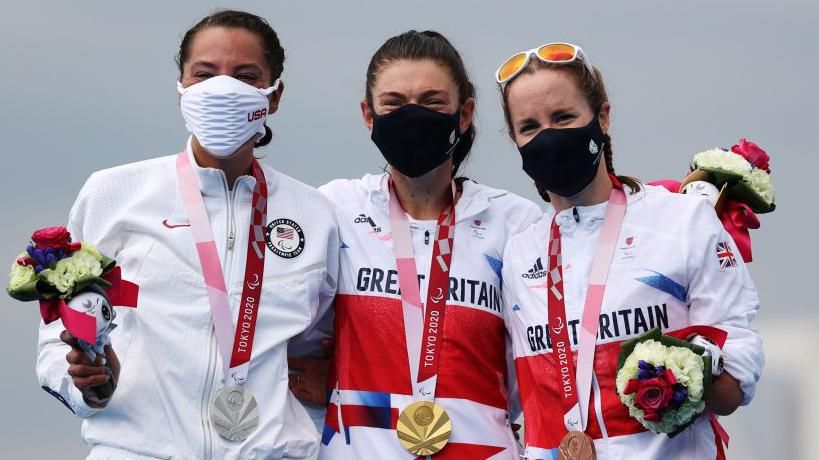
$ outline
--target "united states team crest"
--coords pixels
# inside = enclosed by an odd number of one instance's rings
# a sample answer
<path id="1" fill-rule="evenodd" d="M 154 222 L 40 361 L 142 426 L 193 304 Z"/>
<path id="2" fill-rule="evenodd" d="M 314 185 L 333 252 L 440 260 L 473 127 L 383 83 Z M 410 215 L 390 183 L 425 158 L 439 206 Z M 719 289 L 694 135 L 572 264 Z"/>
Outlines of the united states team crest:
<path id="1" fill-rule="evenodd" d="M 283 258 L 295 258 L 301 254 L 305 245 L 305 237 L 302 229 L 299 224 L 290 219 L 284 218 L 279 218 L 269 223 L 266 228 L 265 233 L 265 238 L 268 248 L 275 254 Z"/>

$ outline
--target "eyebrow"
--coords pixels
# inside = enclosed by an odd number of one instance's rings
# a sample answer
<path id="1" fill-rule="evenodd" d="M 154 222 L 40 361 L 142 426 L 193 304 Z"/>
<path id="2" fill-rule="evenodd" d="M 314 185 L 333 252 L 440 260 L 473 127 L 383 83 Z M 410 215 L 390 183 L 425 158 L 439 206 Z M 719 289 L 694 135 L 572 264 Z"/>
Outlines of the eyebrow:
<path id="1" fill-rule="evenodd" d="M 262 72 L 262 69 L 258 65 L 249 63 L 247 64 L 242 64 L 237 66 L 234 70 L 234 72 L 237 72 L 245 70 L 252 70 Z M 206 61 L 197 61 L 191 65 L 191 67 L 198 66 L 203 67 L 216 70 L 217 66 L 210 62 Z"/>
<path id="2" fill-rule="evenodd" d="M 442 90 L 428 90 L 421 94 L 419 99 L 423 99 L 427 97 L 440 95 L 442 96 L 447 95 L 446 91 Z M 391 91 L 378 94 L 378 97 L 395 97 L 403 99 L 407 97 L 402 93 L 394 91 Z"/>

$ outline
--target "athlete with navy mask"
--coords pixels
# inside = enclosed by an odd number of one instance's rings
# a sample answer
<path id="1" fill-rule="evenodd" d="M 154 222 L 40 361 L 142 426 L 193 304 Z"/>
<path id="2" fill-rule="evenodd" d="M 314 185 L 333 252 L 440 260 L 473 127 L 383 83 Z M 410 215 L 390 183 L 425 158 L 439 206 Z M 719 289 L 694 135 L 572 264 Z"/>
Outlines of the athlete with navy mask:
<path id="1" fill-rule="evenodd" d="M 435 32 L 410 31 L 388 39 L 374 54 L 367 69 L 366 94 L 360 108 L 374 143 L 388 164 L 386 173 L 330 182 L 319 189 L 336 205 L 342 245 L 338 295 L 336 299 L 335 388 L 331 396 L 320 459 L 411 459 L 429 455 L 437 459 L 518 459 L 518 446 L 511 428 L 510 406 L 515 384 L 508 372 L 507 338 L 503 322 L 501 270 L 506 240 L 542 215 L 538 206 L 513 194 L 457 176 L 474 140 L 475 91 L 458 53 L 446 38 Z"/>
<path id="2" fill-rule="evenodd" d="M 724 459 L 723 433 L 715 415 L 726 415 L 752 400 L 764 361 L 761 336 L 750 326 L 759 306 L 756 290 L 746 267 L 708 201 L 641 184 L 635 179 L 614 174 L 610 129 L 610 105 L 600 71 L 591 65 L 580 47 L 566 43 L 551 43 L 511 56 L 496 72 L 510 136 L 518 146 L 524 169 L 550 207 L 540 220 L 510 240 L 504 253 L 504 315 L 512 340 L 525 423 L 525 459 L 591 458 L 606 459 Z M 616 374 L 621 343 L 655 328 L 707 345 L 716 364 L 722 355 L 725 368 L 706 369 L 714 374 L 710 396 L 705 402 L 706 412 L 675 437 L 650 432 L 631 415 L 616 393 Z M 561 356 L 560 343 L 568 343 L 571 354 Z"/>

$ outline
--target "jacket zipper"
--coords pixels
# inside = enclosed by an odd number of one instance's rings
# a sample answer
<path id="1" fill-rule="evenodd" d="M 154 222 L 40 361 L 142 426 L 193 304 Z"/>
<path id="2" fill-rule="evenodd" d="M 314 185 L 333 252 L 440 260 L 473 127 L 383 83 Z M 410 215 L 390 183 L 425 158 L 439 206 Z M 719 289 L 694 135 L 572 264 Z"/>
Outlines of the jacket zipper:
<path id="1" fill-rule="evenodd" d="M 216 357 L 215 331 L 212 326 L 210 334 L 210 352 L 209 356 L 205 390 L 202 397 L 204 436 L 204 458 L 208 460 L 212 458 L 212 429 L 209 416 L 209 396 L 212 391 L 215 375 L 213 363 Z M 226 227 L 227 231 L 226 246 L 224 253 L 223 271 L 225 278 L 225 284 L 228 291 L 228 297 L 230 294 L 230 284 L 233 255 L 233 249 L 235 245 L 234 212 L 233 206 L 238 186 L 231 191 L 228 186 L 226 178 L 222 173 L 223 188 L 226 199 L 227 220 Z"/>

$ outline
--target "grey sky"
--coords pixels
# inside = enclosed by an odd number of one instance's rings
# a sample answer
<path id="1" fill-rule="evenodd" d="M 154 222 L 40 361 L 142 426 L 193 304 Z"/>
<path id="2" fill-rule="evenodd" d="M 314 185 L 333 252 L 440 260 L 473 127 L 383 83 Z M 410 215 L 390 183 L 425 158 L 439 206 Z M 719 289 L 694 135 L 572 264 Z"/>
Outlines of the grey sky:
<path id="1" fill-rule="evenodd" d="M 814 0 L 743 1 L 725 0 L 582 2 L 531 1 L 343 2 L 292 1 L 220 2 L 201 1 L 133 2 L 90 1 L 74 2 L 11 1 L 0 16 L 0 141 L 6 163 L 2 169 L 0 213 L 6 216 L 0 244 L 0 264 L 12 261 L 36 227 L 62 224 L 83 181 L 93 170 L 180 151 L 187 135 L 176 103 L 174 56 L 183 32 L 215 7 L 239 7 L 267 17 L 279 33 L 287 55 L 283 79 L 287 87 L 280 111 L 269 121 L 276 135 L 265 160 L 280 170 L 313 185 L 380 169 L 384 164 L 361 120 L 359 106 L 368 58 L 385 39 L 410 28 L 438 30 L 448 36 L 461 51 L 478 89 L 478 139 L 465 173 L 476 180 L 536 199 L 532 185 L 520 169 L 519 155 L 506 137 L 492 73 L 501 61 L 514 52 L 550 41 L 570 41 L 582 45 L 594 64 L 603 69 L 613 106 L 613 141 L 617 171 L 647 179 L 682 178 L 694 153 L 713 146 L 731 146 L 741 135 L 757 142 L 770 153 L 779 210 L 761 217 L 762 228 L 752 233 L 755 261 L 751 266 L 763 304 L 758 323 L 772 350 L 799 324 L 818 324 L 812 293 L 819 273 L 814 262 L 819 254 L 812 232 L 817 224 L 817 207 L 812 198 L 819 161 L 812 133 L 817 131 L 819 3 Z M 87 450 L 80 441 L 78 421 L 38 387 L 34 373 L 38 309 L 0 296 L 0 347 L 8 352 L 0 388 L 4 411 L 0 424 L 0 451 L 8 458 L 80 458 Z M 729 420 L 734 458 L 809 455 L 786 443 L 802 436 L 790 410 L 802 407 L 796 374 L 764 375 L 755 403 Z M 753 426 L 758 417 L 770 417 L 776 429 L 766 433 Z M 768 356 L 768 370 L 784 367 L 776 354 Z"/>

